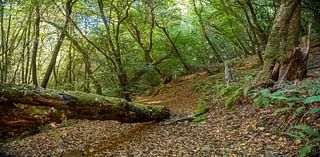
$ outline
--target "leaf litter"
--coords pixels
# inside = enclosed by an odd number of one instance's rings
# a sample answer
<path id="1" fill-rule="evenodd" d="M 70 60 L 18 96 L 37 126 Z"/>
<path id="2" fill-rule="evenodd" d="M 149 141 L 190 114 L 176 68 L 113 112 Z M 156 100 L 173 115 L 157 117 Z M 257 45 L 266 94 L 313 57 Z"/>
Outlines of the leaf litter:
<path id="1" fill-rule="evenodd" d="M 253 109 L 250 103 L 235 106 L 233 109 L 225 110 L 223 103 L 217 103 L 212 106 L 207 114 L 208 120 L 204 123 L 195 123 L 188 121 L 183 121 L 168 125 L 153 122 L 128 124 L 114 121 L 96 121 L 82 120 L 71 125 L 54 129 L 44 131 L 38 134 L 6 143 L 0 144 L 0 155 L 5 156 L 60 156 L 64 157 L 79 156 L 170 156 L 193 156 L 197 157 L 210 156 L 264 156 L 268 157 L 279 156 L 296 156 L 301 143 L 288 139 L 280 133 L 276 133 L 274 128 L 267 126 L 258 126 L 264 114 L 266 119 L 272 112 L 265 109 Z M 158 88 L 154 95 L 144 98 L 139 98 L 135 101 L 150 104 L 156 104 L 158 103 L 167 105 L 174 115 L 188 115 L 196 108 L 200 93 L 194 91 L 192 87 L 197 80 L 205 79 L 206 75 L 202 75 L 190 76 L 170 83 Z"/>

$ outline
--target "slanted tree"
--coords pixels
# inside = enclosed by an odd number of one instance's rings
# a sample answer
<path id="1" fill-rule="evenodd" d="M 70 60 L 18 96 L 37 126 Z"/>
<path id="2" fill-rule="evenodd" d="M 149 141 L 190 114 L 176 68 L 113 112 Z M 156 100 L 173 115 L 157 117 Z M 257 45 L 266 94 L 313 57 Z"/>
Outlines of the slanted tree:
<path id="1" fill-rule="evenodd" d="M 61 47 L 63 43 L 64 39 L 65 38 L 67 29 L 71 18 L 70 16 L 72 11 L 72 7 L 74 3 L 73 0 L 67 0 L 65 6 L 65 21 L 64 26 L 59 35 L 59 37 L 55 46 L 53 50 L 51 59 L 49 64 L 42 81 L 41 83 L 41 87 L 46 87 L 48 83 L 52 72 L 55 66 L 57 58 L 58 55 Z"/>
<path id="2" fill-rule="evenodd" d="M 211 40 L 208 33 L 204 22 L 203 19 L 202 15 L 203 7 L 199 8 L 200 7 L 197 7 L 195 0 L 192 0 L 193 8 L 195 12 L 198 17 L 198 20 L 200 24 L 201 28 L 201 29 L 203 36 L 207 42 L 216 58 L 219 63 L 222 63 L 223 61 L 223 59 L 217 48 L 216 48 L 214 44 Z M 200 4 L 202 7 L 202 3 L 200 0 Z"/>

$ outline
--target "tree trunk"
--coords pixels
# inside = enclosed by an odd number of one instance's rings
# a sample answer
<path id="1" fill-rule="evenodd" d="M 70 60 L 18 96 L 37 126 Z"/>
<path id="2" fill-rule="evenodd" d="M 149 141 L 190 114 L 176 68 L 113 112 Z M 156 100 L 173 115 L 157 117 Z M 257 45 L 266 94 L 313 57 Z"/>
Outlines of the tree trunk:
<path id="1" fill-rule="evenodd" d="M 5 61 L 4 57 L 5 47 L 5 39 L 4 22 L 4 8 L 5 2 L 4 2 L 1 0 L 0 1 L 0 24 L 1 40 L 1 46 L 0 50 L 1 48 L 0 59 L 0 82 L 4 82 L 5 65 L 4 61 Z"/>
<path id="2" fill-rule="evenodd" d="M 120 97 L 127 99 L 125 100 L 130 100 L 130 93 L 128 90 L 128 85 L 129 85 L 127 73 L 122 62 L 122 50 L 120 47 L 120 28 L 122 24 L 129 16 L 129 12 L 132 3 L 127 2 L 126 6 L 124 8 L 125 13 L 122 17 L 120 12 L 121 11 L 116 9 L 112 6 L 114 6 L 113 1 L 110 5 L 110 8 L 108 17 L 105 15 L 104 10 L 104 1 L 100 0 L 98 0 L 98 4 L 100 15 L 103 21 L 107 36 L 106 42 L 106 46 L 108 50 L 112 57 L 111 57 L 114 62 L 120 89 L 119 92 Z M 108 19 L 112 18 L 112 10 L 116 10 L 117 18 L 118 22 L 112 23 L 113 25 L 108 24 Z M 112 27 L 112 32 L 111 30 Z"/>
<path id="3" fill-rule="evenodd" d="M 272 79 L 281 83 L 281 82 L 288 81 L 301 80 L 307 76 L 307 67 L 308 53 L 309 49 L 307 48 L 295 48 L 291 55 L 291 56 L 281 63 L 276 63 L 272 73 Z"/>
<path id="4" fill-rule="evenodd" d="M 96 89 L 96 94 L 102 95 L 102 87 L 99 81 L 94 77 L 93 72 L 91 69 L 90 61 L 89 59 L 89 55 L 86 49 L 82 46 L 81 45 L 78 40 L 77 40 L 69 34 L 71 33 L 66 32 L 66 34 L 65 34 L 68 39 L 74 46 L 82 55 L 83 57 L 83 61 L 85 65 L 87 72 L 89 78 L 90 78 Z M 64 28 L 57 24 L 49 21 L 44 21 L 47 23 L 53 26 L 58 29 L 62 30 Z M 69 67 L 69 81 L 70 85 L 72 82 L 71 73 L 72 69 L 70 64 Z M 70 59 L 73 57 L 69 57 Z M 71 61 L 72 60 L 68 61 L 71 62 Z"/>
<path id="5" fill-rule="evenodd" d="M 148 106 L 129 102 L 123 99 L 117 98 L 106 97 L 98 95 L 75 91 L 62 92 L 54 90 L 39 88 L 31 86 L 17 85 L 0 84 L 0 132 L 1 138 L 11 136 L 11 137 L 16 136 L 24 132 L 52 122 L 60 122 L 66 119 L 77 119 L 100 120 L 115 120 L 126 123 L 154 121 L 160 121 L 169 117 L 170 113 L 166 107 L 160 106 Z"/>
<path id="6" fill-rule="evenodd" d="M 174 51 L 179 59 L 186 70 L 186 71 L 190 71 L 191 69 L 187 62 L 185 60 L 180 53 L 175 43 L 170 36 L 169 32 L 167 31 L 166 27 L 162 26 L 161 26 L 157 23 L 156 22 L 157 27 L 161 29 L 162 30 L 169 41 L 171 45 L 174 50 Z"/>
<path id="7" fill-rule="evenodd" d="M 65 91 L 61 92 L 55 90 L 39 88 L 31 86 L 18 85 L 14 85 L 0 84 L 1 91 L 0 92 L 0 105 L 2 109 L 11 107 L 13 108 L 20 104 L 35 106 L 43 106 L 52 107 L 58 110 L 63 110 L 68 118 L 73 119 L 105 120 L 116 120 L 121 122 L 130 123 L 137 122 L 158 121 L 169 117 L 170 113 L 165 107 L 159 106 L 147 106 L 126 101 L 124 99 L 107 97 L 99 95 L 87 93 L 76 91 Z M 8 114 L 2 112 L 0 114 Z"/>
<path id="8" fill-rule="evenodd" d="M 298 22 L 300 23 L 300 20 L 297 19 L 300 12 L 300 6 L 301 0 L 286 0 L 281 2 L 281 5 L 274 22 L 270 36 L 269 36 L 267 45 L 265 51 L 265 57 L 264 62 L 263 71 L 261 75 L 262 79 L 266 80 L 270 78 L 272 70 L 276 63 L 280 65 L 284 62 L 289 53 L 297 46 L 293 44 L 299 36 L 295 30 L 297 29 L 295 23 Z"/>
<path id="9" fill-rule="evenodd" d="M 208 43 L 210 47 L 218 62 L 221 63 L 223 62 L 223 58 L 222 57 L 219 53 L 217 48 L 215 47 L 208 34 L 206 30 L 205 25 L 202 18 L 201 12 L 199 12 L 198 8 L 197 8 L 195 0 L 193 0 L 192 3 L 193 4 L 193 8 L 195 12 L 198 17 L 198 20 L 200 24 L 202 33 L 204 37 Z"/>
<path id="10" fill-rule="evenodd" d="M 57 57 L 64 39 L 70 19 L 70 17 L 72 10 L 72 0 L 68 0 L 66 3 L 66 14 L 65 16 L 66 20 L 64 26 L 64 27 L 61 32 L 58 39 L 57 43 L 54 48 L 52 57 L 49 64 L 44 77 L 41 83 L 41 87 L 46 87 L 49 81 L 50 77 L 55 65 Z"/>
<path id="11" fill-rule="evenodd" d="M 36 13 L 35 30 L 35 38 L 33 42 L 32 53 L 32 58 L 31 62 L 32 70 L 32 79 L 33 85 L 38 86 L 37 79 L 37 66 L 36 61 L 39 42 L 40 32 L 40 13 L 39 4 L 36 4 Z"/>

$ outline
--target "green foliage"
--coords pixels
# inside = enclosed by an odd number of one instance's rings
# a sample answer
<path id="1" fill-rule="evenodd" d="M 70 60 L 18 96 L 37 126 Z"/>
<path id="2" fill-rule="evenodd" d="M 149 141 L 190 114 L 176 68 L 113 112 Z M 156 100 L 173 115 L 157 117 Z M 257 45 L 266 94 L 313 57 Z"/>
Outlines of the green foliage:
<path id="1" fill-rule="evenodd" d="M 294 132 L 286 133 L 287 135 L 292 137 L 297 140 L 302 141 L 304 142 L 304 146 L 300 149 L 299 154 L 299 156 L 303 157 L 308 155 L 317 145 L 316 144 L 320 142 L 320 135 L 319 130 L 316 130 L 316 129 L 304 124 L 300 125 L 293 126 Z"/>
<path id="2" fill-rule="evenodd" d="M 199 116 L 204 114 L 208 112 L 208 106 L 206 105 L 202 105 L 198 106 L 193 112 L 194 117 L 195 116 Z"/>
<path id="3" fill-rule="evenodd" d="M 276 92 L 272 92 L 268 89 L 263 89 L 251 91 L 250 92 L 256 106 L 268 107 L 271 106 L 280 107 L 275 109 L 272 115 L 285 114 L 294 119 L 298 117 L 312 116 L 316 116 L 320 111 L 320 107 L 310 105 L 320 102 L 319 91 L 319 83 L 309 82 L 305 82 L 301 87 L 289 86 L 284 87 Z M 292 127 L 293 131 L 286 133 L 288 135 L 292 137 L 297 140 L 304 142 L 304 146 L 299 150 L 299 156 L 306 156 L 316 147 L 320 140 L 320 135 L 319 130 L 315 129 L 308 125 L 302 124 L 304 125 L 296 125 Z"/>
<path id="4" fill-rule="evenodd" d="M 249 88 L 253 78 L 254 78 L 258 71 L 259 70 L 255 68 L 244 71 L 240 71 L 236 81 L 228 84 L 225 83 L 224 77 L 224 73 L 220 72 L 214 75 L 210 76 L 205 80 L 201 81 L 194 85 L 194 90 L 202 93 L 202 97 L 200 100 L 206 103 L 208 103 L 214 99 L 220 98 L 219 97 L 224 99 L 224 105 L 227 109 L 228 108 L 232 107 L 237 100 L 243 96 L 248 96 L 250 93 Z M 243 61 L 239 60 L 234 61 L 237 63 L 241 63 Z M 219 68 L 223 68 L 223 66 Z"/>
<path id="5" fill-rule="evenodd" d="M 299 101 L 303 100 L 304 98 L 297 97 L 296 95 L 304 92 L 303 90 L 293 89 L 284 89 L 271 93 L 269 89 L 263 89 L 261 90 L 255 90 L 251 91 L 251 96 L 254 100 L 254 105 L 258 106 L 262 106 L 267 107 L 271 105 L 279 104 L 283 103 Z"/>
<path id="6" fill-rule="evenodd" d="M 199 99 L 198 105 L 196 109 L 193 111 L 193 115 L 197 117 L 198 116 L 200 116 L 208 112 L 209 108 L 208 109 L 208 104 L 210 100 L 211 96 L 210 98 L 210 95 L 203 95 L 201 99 Z"/>
<path id="7" fill-rule="evenodd" d="M 208 120 L 207 116 L 197 116 L 199 117 L 195 117 L 192 121 L 193 122 L 198 122 L 196 123 L 203 122 L 207 122 Z"/>
<path id="8" fill-rule="evenodd" d="M 309 144 L 311 145 L 306 145 L 301 149 L 299 151 L 299 155 L 300 157 L 304 157 L 308 155 L 308 154 L 312 152 L 313 149 L 316 145 Z"/>
<path id="9" fill-rule="evenodd" d="M 309 110 L 309 114 L 314 115 L 319 113 L 320 111 L 320 107 L 314 107 Z"/>
<path id="10" fill-rule="evenodd" d="M 290 107 L 282 107 L 284 108 L 279 108 L 274 111 L 273 114 L 274 115 L 275 115 L 286 112 L 291 112 L 289 111 L 293 109 Z"/>
<path id="11" fill-rule="evenodd" d="M 209 100 L 207 95 L 206 98 L 203 98 L 199 100 L 197 108 L 192 112 L 194 113 L 192 113 L 194 117 L 192 121 L 193 122 L 207 122 L 208 119 L 206 115 L 203 114 L 206 114 L 209 110 L 208 106 Z"/>
<path id="12" fill-rule="evenodd" d="M 309 104 L 317 102 L 320 102 L 320 96 L 311 96 L 307 98 L 303 101 L 304 103 L 305 104 Z"/>
<path id="13" fill-rule="evenodd" d="M 227 96 L 225 101 L 223 102 L 226 104 L 224 104 L 226 108 L 229 108 L 239 99 L 242 94 L 243 96 L 244 90 L 245 89 L 241 87 L 232 92 L 231 93 L 229 96 Z"/>

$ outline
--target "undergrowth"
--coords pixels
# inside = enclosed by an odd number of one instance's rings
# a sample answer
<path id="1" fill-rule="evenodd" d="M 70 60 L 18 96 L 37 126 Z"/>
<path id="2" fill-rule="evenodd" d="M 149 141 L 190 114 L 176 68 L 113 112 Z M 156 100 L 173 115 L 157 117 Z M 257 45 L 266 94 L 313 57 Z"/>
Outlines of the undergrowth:
<path id="1" fill-rule="evenodd" d="M 298 85 L 279 85 L 275 86 L 271 89 L 267 88 L 263 88 L 250 90 L 250 86 L 254 85 L 254 81 L 258 73 L 258 69 L 252 69 L 250 70 L 242 71 L 238 76 L 236 81 L 228 84 L 225 83 L 223 73 L 219 73 L 208 78 L 207 80 L 200 82 L 194 86 L 194 90 L 198 91 L 202 93 L 202 97 L 199 102 L 199 108 L 194 111 L 194 115 L 208 111 L 208 104 L 214 100 L 221 99 L 223 102 L 226 109 L 232 108 L 242 97 L 250 98 L 253 102 L 253 108 L 268 108 L 273 110 L 273 116 L 276 121 L 281 116 L 286 117 L 279 128 L 286 135 L 294 140 L 300 141 L 303 145 L 299 152 L 299 156 L 305 156 L 311 153 L 314 149 L 319 147 L 320 137 L 319 128 L 312 126 L 320 117 L 320 85 L 319 81 L 306 81 L 302 82 Z"/>
<path id="2" fill-rule="evenodd" d="M 280 85 L 273 87 L 274 92 L 267 88 L 263 89 L 258 89 L 250 91 L 250 95 L 253 100 L 254 107 L 265 107 L 267 108 L 274 107 L 273 116 L 286 116 L 287 120 L 283 122 L 283 127 L 285 134 L 297 141 L 303 142 L 303 146 L 299 152 L 299 156 L 305 156 L 312 152 L 313 148 L 319 147 L 320 137 L 319 129 L 310 125 L 315 122 L 310 122 L 310 119 L 314 119 L 316 124 L 319 118 L 320 112 L 320 85 L 319 81 L 314 81 L 306 80 L 298 86 L 292 85 Z"/>

